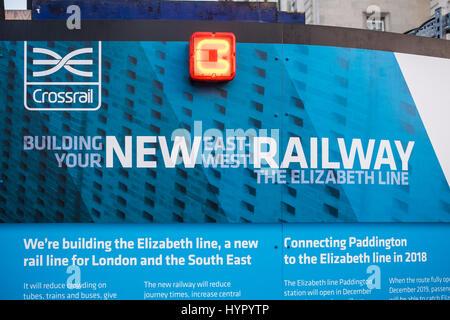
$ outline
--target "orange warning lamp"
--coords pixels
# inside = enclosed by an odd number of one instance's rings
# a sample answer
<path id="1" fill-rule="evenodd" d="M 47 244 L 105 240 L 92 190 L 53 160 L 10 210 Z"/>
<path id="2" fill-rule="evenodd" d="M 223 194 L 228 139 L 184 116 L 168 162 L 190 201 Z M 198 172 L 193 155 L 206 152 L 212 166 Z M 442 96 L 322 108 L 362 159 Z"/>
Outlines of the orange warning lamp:
<path id="1" fill-rule="evenodd" d="M 192 79 L 204 81 L 227 81 L 231 80 L 235 77 L 236 69 L 236 58 L 235 54 L 236 50 L 236 41 L 233 33 L 196 32 L 192 34 L 190 41 L 190 75 Z"/>

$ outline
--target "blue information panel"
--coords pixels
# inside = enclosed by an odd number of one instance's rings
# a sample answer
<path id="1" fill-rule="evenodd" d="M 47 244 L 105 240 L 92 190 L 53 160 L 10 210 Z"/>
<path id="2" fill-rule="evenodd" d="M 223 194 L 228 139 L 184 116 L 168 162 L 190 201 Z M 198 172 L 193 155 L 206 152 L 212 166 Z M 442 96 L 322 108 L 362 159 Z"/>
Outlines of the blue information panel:
<path id="1" fill-rule="evenodd" d="M 448 299 L 450 295 L 448 240 L 449 227 L 445 225 L 344 224 L 274 225 L 121 225 L 43 224 L 39 225 L 0 226 L 0 239 L 4 244 L 0 250 L 2 257 L 0 299 L 142 299 L 151 300 L 198 299 L 280 300 L 285 299 L 402 299 L 437 300 Z"/>
<path id="2" fill-rule="evenodd" d="M 369 50 L 290 44 L 243 43 L 236 40 L 236 76 L 232 81 L 213 83 L 193 82 L 189 77 L 188 42 L 124 41 L 0 41 L 0 222 L 0 298 L 5 299 L 428 299 L 449 299 L 449 268 L 450 176 L 448 83 L 439 75 L 450 74 L 450 59 Z M 204 57 L 219 59 L 217 52 L 208 52 Z"/>

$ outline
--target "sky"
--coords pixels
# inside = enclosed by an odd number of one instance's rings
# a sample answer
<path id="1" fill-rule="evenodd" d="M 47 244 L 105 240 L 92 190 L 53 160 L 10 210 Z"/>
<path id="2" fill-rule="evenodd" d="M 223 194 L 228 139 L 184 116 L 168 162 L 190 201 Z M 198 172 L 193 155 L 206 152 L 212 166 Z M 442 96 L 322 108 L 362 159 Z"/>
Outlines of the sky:
<path id="1" fill-rule="evenodd" d="M 27 0 L 4 0 L 6 10 L 23 10 L 27 9 Z"/>

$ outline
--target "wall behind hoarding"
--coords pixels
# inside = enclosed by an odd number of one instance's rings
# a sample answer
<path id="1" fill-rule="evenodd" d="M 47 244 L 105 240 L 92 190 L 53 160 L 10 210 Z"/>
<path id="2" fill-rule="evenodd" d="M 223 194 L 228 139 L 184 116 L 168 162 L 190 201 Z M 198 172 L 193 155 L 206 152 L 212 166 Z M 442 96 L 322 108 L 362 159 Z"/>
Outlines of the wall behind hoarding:
<path id="1" fill-rule="evenodd" d="M 366 14 L 368 7 L 374 5 L 379 7 L 383 16 L 387 16 L 387 32 L 403 33 L 421 24 L 429 18 L 429 0 L 380 0 L 376 1 L 370 0 L 309 0 L 305 1 L 306 15 L 306 23 L 313 24 L 363 29 L 367 29 L 366 24 Z"/>

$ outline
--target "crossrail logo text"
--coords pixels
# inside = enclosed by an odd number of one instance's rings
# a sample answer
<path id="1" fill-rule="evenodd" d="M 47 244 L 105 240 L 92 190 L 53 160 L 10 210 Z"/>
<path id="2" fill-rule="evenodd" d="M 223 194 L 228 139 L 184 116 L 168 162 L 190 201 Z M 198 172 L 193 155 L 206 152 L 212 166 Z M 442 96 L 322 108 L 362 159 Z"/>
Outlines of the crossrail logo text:
<path id="1" fill-rule="evenodd" d="M 40 45 L 34 46 L 26 41 L 24 47 L 24 105 L 26 109 L 33 111 L 94 111 L 101 107 L 101 42 L 94 42 L 92 46 L 88 46 L 81 48 L 72 48 L 79 43 L 67 42 L 61 42 L 57 50 L 52 49 L 44 48 Z M 59 53 L 63 50 L 67 51 L 65 55 Z"/>

